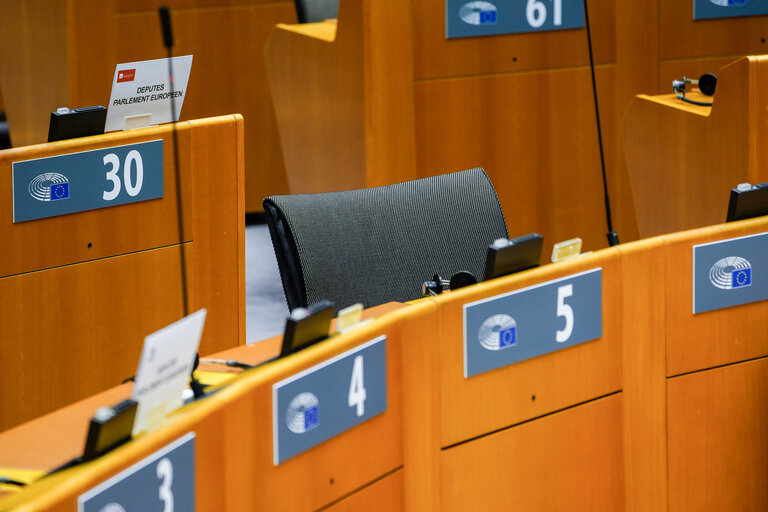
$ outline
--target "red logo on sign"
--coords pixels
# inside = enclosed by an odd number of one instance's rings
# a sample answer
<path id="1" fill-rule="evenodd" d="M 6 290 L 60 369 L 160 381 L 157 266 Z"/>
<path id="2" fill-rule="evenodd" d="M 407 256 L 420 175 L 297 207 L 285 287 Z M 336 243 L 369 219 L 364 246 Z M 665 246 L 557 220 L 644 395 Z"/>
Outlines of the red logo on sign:
<path id="1" fill-rule="evenodd" d="M 136 69 L 127 69 L 118 71 L 117 83 L 133 81 L 135 77 Z"/>

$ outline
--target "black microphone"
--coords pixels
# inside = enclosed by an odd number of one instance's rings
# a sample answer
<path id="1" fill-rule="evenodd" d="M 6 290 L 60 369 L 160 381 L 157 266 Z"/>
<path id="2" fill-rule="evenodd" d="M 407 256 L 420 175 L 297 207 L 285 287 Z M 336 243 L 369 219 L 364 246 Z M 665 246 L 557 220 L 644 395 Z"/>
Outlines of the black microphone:
<path id="1" fill-rule="evenodd" d="M 169 49 L 173 47 L 173 36 L 171 27 L 170 14 L 169 10 L 167 6 L 161 6 L 159 9 L 159 13 L 163 36 L 164 46 Z"/>
<path id="2" fill-rule="evenodd" d="M 585 19 L 591 74 L 594 103 L 594 107 L 596 118 L 598 139 L 603 183 L 606 220 L 608 230 L 607 239 L 610 246 L 619 245 L 619 240 L 618 234 L 613 228 L 611 213 L 610 201 L 607 183 L 603 145 L 600 120 L 594 65 L 588 9 L 587 6 L 587 0 L 583 0 L 583 4 Z"/>
<path id="3" fill-rule="evenodd" d="M 188 299 L 186 263 L 184 249 L 183 201 L 179 163 L 178 137 L 176 127 L 176 114 L 174 98 L 174 78 L 172 64 L 172 55 L 173 37 L 169 10 L 167 6 L 162 6 L 158 9 L 163 35 L 163 39 L 168 55 L 168 68 L 170 95 L 169 99 L 171 112 L 172 132 L 174 156 L 174 166 L 176 182 L 178 226 L 180 249 L 180 259 L 182 288 L 183 316 L 188 316 Z M 204 386 L 195 378 L 193 374 L 199 363 L 199 355 L 197 353 L 190 378 L 190 386 L 196 399 L 204 396 Z"/>

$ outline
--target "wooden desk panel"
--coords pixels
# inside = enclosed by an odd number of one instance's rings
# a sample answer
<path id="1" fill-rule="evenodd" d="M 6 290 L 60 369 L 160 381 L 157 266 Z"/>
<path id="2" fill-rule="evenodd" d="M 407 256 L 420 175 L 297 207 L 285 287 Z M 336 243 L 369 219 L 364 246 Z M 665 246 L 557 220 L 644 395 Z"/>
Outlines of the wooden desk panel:
<path id="1" fill-rule="evenodd" d="M 391 0 L 387 2 L 342 1 L 339 5 L 339 20 L 300 27 L 277 25 L 266 48 L 268 66 L 291 193 L 325 192 L 386 185 L 415 178 L 416 141 L 413 132 L 413 51 L 411 38 L 402 36 L 411 32 L 411 19 L 403 14 L 411 8 L 408 0 Z"/>
<path id="2" fill-rule="evenodd" d="M 692 2 L 688 0 L 664 0 L 658 2 L 659 48 L 659 56 L 661 60 L 688 58 L 695 58 L 705 56 L 733 56 L 765 53 L 768 48 L 768 33 L 765 27 L 765 17 L 758 16 L 704 20 L 693 20 L 692 11 Z"/>
<path id="3" fill-rule="evenodd" d="M 566 30 L 495 36 L 446 39 L 445 34 L 446 16 L 456 16 L 455 12 L 446 15 L 446 0 L 421 0 L 412 4 L 412 16 L 414 20 L 415 76 L 417 80 L 516 72 L 547 69 L 566 68 L 589 65 L 589 59 L 585 30 Z M 593 0 L 589 6 L 595 63 L 601 65 L 616 62 L 615 2 L 608 0 Z"/>
<path id="4" fill-rule="evenodd" d="M 0 214 L 0 237 L 4 242 L 3 254 L 0 258 L 0 276 L 8 276 L 32 271 L 94 260 L 179 243 L 176 178 L 172 137 L 168 126 L 129 132 L 119 132 L 105 135 L 24 147 L 0 151 L 0 194 L 9 200 Z M 148 141 L 163 140 L 164 191 L 162 199 L 92 210 L 14 224 L 12 204 L 13 193 L 12 164 L 16 162 Z M 186 206 L 184 219 L 185 233 L 184 242 L 193 240 L 195 227 L 192 215 L 196 202 L 193 193 L 193 172 L 182 176 L 182 199 Z M 193 161 L 189 123 L 179 123 L 178 129 L 180 169 L 189 169 Z M 164 222 L 149 222 L 155 218 Z"/>
<path id="5" fill-rule="evenodd" d="M 178 410 L 171 421 L 156 431 L 141 436 L 104 457 L 44 480 L 0 502 L 0 507 L 12 507 L 20 504 L 53 510 L 73 510 L 78 495 L 190 431 L 196 432 L 196 501 L 198 510 L 313 510 L 335 504 L 341 511 L 362 503 L 376 503 L 374 510 L 393 510 L 389 504 L 402 502 L 402 476 L 403 452 L 401 365 L 403 340 L 398 323 L 394 322 L 403 313 L 395 313 L 244 375 L 214 395 Z M 381 335 L 387 335 L 387 409 L 384 413 L 277 466 L 272 465 L 272 384 Z M 69 409 L 64 409 L 0 436 L 0 467 L 7 467 L 24 459 L 25 467 L 50 468 L 65 453 L 81 450 L 88 419 L 93 412 L 93 399 Z M 38 460 L 28 454 L 9 456 L 4 447 L 9 442 L 17 442 L 22 432 L 53 432 L 57 425 L 68 427 L 58 431 L 59 442 L 70 448 L 53 462 L 51 454 L 37 453 Z M 113 404 L 114 395 L 99 396 Z M 383 494 L 390 495 L 385 501 L 379 501 Z M 122 388 L 115 393 L 127 393 Z"/>
<path id="6" fill-rule="evenodd" d="M 441 455 L 443 486 L 442 511 L 492 510 L 523 510 L 528 511 L 583 510 L 612 512 L 624 509 L 624 486 L 621 419 L 622 413 L 622 394 L 617 394 L 522 424 L 446 450 Z"/>
<path id="7" fill-rule="evenodd" d="M 666 290 L 669 284 L 664 273 L 653 270 L 666 267 L 665 241 L 660 237 L 617 246 L 621 258 L 622 290 L 622 402 L 624 449 L 624 465 L 626 510 L 666 510 L 668 496 L 667 474 L 666 345 Z"/>
<path id="8" fill-rule="evenodd" d="M 599 152 L 589 69 L 568 69 L 538 73 L 473 77 L 468 79 L 421 82 L 414 85 L 419 178 L 479 166 L 487 171 L 498 194 L 510 232 L 513 236 L 536 231 L 545 237 L 544 256 L 551 254 L 552 244 L 578 236 L 583 239 L 585 251 L 606 246 L 605 214 Z M 613 168 L 608 170 L 615 201 L 612 206 L 615 219 L 632 206 L 629 194 L 619 194 L 618 183 L 629 183 Z M 609 94 L 615 78 L 615 68 L 611 66 L 596 70 L 601 93 Z M 618 118 L 609 101 L 600 106 L 603 124 L 618 123 Z M 615 140 L 612 132 L 605 130 L 604 137 L 607 159 L 612 160 Z"/>
<path id="9" fill-rule="evenodd" d="M 182 316 L 179 246 L 99 260 L 88 264 L 74 265 L 0 279 L 0 324 L 2 328 L 2 369 L 0 377 L 0 431 L 117 384 L 135 373 L 144 337 Z"/>
<path id="10" fill-rule="evenodd" d="M 403 491 L 403 476 L 404 470 L 400 469 L 395 472 L 375 482 L 324 510 L 331 512 L 387 511 L 395 512 L 404 510 Z"/>
<path id="11" fill-rule="evenodd" d="M 693 315 L 692 310 L 692 272 L 679 270 L 692 268 L 693 245 L 743 236 L 768 231 L 768 217 L 763 217 L 666 236 L 667 244 L 666 265 L 667 297 L 666 329 L 667 345 L 667 375 L 671 376 L 768 355 L 768 300 Z"/>
<path id="12" fill-rule="evenodd" d="M 77 107 L 101 104 L 106 106 L 109 100 L 111 79 L 118 63 L 164 58 L 167 54 L 162 41 L 156 2 L 80 0 L 43 0 L 33 3 L 8 0 L 0 5 L 0 33 L 4 41 L 0 48 L 3 64 L 0 74 L 13 144 L 19 147 L 46 141 L 50 112 L 60 106 Z M 171 8 L 175 43 L 173 55 L 194 54 L 193 64 L 181 119 L 193 119 L 237 112 L 243 114 L 249 126 L 245 136 L 248 159 L 246 177 L 246 212 L 260 212 L 262 197 L 288 191 L 262 49 L 273 27 L 277 22 L 295 22 L 295 7 L 292 1 L 250 0 L 215 2 L 208 0 L 172 0 L 165 3 Z"/>
<path id="13" fill-rule="evenodd" d="M 181 281 L 181 248 L 185 247 L 189 312 L 204 307 L 209 311 L 199 351 L 208 353 L 245 343 L 244 259 L 243 126 L 240 115 L 178 123 L 186 243 L 179 244 L 172 127 L 168 125 L 0 152 L 0 171 L 7 176 L 0 187 L 9 199 L 11 161 L 150 140 L 164 139 L 165 193 L 161 199 L 12 224 L 10 199 L 0 229 L 8 244 L 0 259 L 1 338 L 4 356 L 0 359 L 1 404 L 0 431 L 110 387 L 134 373 L 143 337 L 183 316 Z"/>
<path id="14" fill-rule="evenodd" d="M 639 95 L 633 102 L 624 119 L 623 130 L 628 165 L 640 236 L 646 237 L 721 223 L 725 220 L 730 189 L 745 181 L 756 183 L 766 164 L 758 160 L 758 145 L 766 135 L 759 118 L 761 111 L 757 102 L 761 90 L 757 80 L 760 67 L 765 65 L 760 58 L 751 57 L 739 60 L 721 70 L 714 105 L 710 107 L 691 105 L 678 100 L 672 93 L 659 96 Z M 697 95 L 698 100 L 708 100 L 702 95 Z"/>
<path id="15" fill-rule="evenodd" d="M 463 289 L 435 299 L 440 305 L 438 320 L 440 345 L 439 356 L 441 429 L 440 446 L 444 447 L 620 390 L 622 378 L 621 350 L 622 340 L 622 287 L 619 255 L 616 250 L 607 250 L 598 254 L 584 256 L 571 261 L 542 267 L 525 273 L 496 280 L 480 286 Z M 468 378 L 463 377 L 463 304 L 599 267 L 602 268 L 603 333 L 602 338 L 557 351 Z"/>
<path id="16" fill-rule="evenodd" d="M 740 510 L 764 510 L 768 509 L 768 412 L 768 358 L 756 360 L 673 378 L 668 380 L 669 450 L 669 512 L 686 511 Z"/>

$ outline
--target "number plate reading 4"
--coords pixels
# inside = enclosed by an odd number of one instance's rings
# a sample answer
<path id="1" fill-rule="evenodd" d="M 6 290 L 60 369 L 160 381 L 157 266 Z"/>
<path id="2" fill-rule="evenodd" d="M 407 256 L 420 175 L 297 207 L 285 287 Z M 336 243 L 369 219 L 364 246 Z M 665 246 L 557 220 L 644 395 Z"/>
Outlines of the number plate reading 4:
<path id="1" fill-rule="evenodd" d="M 195 433 L 189 433 L 103 483 L 78 497 L 78 512 L 119 512 L 142 511 L 172 512 L 176 511 L 193 512 L 195 508 L 195 452 L 194 447 Z"/>
<path id="2" fill-rule="evenodd" d="M 602 333 L 602 269 L 598 268 L 588 271 L 464 305 L 464 376 L 468 377 L 601 337 Z"/>
<path id="3" fill-rule="evenodd" d="M 583 0 L 446 0 L 446 39 L 470 37 L 580 28 L 584 26 Z"/>
<path id="4" fill-rule="evenodd" d="M 13 162 L 13 190 L 14 222 L 19 222 L 102 208 L 164 197 L 163 140 L 147 142 L 17 162 Z"/>
<path id="5" fill-rule="evenodd" d="M 273 385 L 273 424 L 274 462 L 275 466 L 385 411 L 387 407 L 386 356 L 386 336 L 381 336 L 375 339 Z"/>

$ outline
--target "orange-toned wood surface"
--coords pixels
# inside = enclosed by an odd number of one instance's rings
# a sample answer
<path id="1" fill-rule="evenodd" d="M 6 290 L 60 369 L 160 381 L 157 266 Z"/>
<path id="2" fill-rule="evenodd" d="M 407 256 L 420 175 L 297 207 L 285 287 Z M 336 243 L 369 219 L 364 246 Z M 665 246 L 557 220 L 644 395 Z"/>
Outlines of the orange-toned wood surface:
<path id="1" fill-rule="evenodd" d="M 621 335 L 622 339 L 622 397 L 625 497 L 625 510 L 665 510 L 667 506 L 667 469 L 666 464 L 667 446 L 665 326 L 667 282 L 663 273 L 652 271 L 665 265 L 665 244 L 661 236 L 618 246 L 621 261 L 622 295 Z"/>
<path id="2" fill-rule="evenodd" d="M 768 135 L 764 126 L 765 98 L 768 94 L 762 75 L 768 74 L 768 57 L 751 57 L 741 59 L 721 69 L 713 107 L 692 105 L 680 101 L 672 94 L 657 96 L 639 95 L 625 117 L 623 128 L 629 168 L 641 236 L 650 236 L 720 223 L 725 220 L 730 189 L 742 182 L 758 183 L 768 180 L 768 161 L 759 148 Z M 705 96 L 693 93 L 688 96 L 702 102 L 710 99 Z"/>
<path id="3" fill-rule="evenodd" d="M 441 511 L 488 510 L 517 510 L 536 511 L 569 510 L 611 511 L 622 510 L 624 505 L 624 482 L 622 466 L 621 393 L 494 433 L 477 440 L 444 451 L 441 456 L 443 495 Z"/>
<path id="4" fill-rule="evenodd" d="M 0 430 L 113 386 L 134 373 L 144 336 L 182 317 L 181 250 L 185 251 L 190 312 L 205 306 L 209 311 L 201 345 L 202 354 L 244 343 L 244 255 L 243 122 L 240 115 L 177 123 L 185 234 L 182 241 L 179 237 L 172 125 L 0 151 L 0 192 L 8 199 L 0 227 L 0 236 L 5 242 L 0 262 L 0 333 L 4 355 L 0 360 Z M 162 199 L 18 223 L 12 223 L 12 162 L 146 141 L 164 140 L 164 195 Z"/>
<path id="5" fill-rule="evenodd" d="M 333 504 L 343 511 L 366 502 L 374 510 L 395 510 L 402 506 L 402 471 L 397 471 L 403 464 L 402 439 L 402 346 L 407 340 L 402 335 L 400 319 L 406 309 L 415 323 L 424 308 L 415 307 L 397 310 L 362 327 L 246 374 L 215 394 L 180 410 L 166 425 L 119 448 L 108 456 L 41 481 L 26 490 L 0 500 L 0 510 L 24 503 L 32 508 L 51 510 L 73 510 L 79 494 L 190 431 L 196 433 L 196 505 L 199 510 L 313 510 Z M 359 426 L 277 466 L 272 465 L 272 384 L 383 334 L 387 336 L 387 411 Z M 16 466 L 49 468 L 60 462 L 60 457 L 82 448 L 86 425 L 96 401 L 90 400 L 0 435 L 0 468 Z M 61 426 L 57 433 L 59 443 L 70 447 L 69 452 L 56 451 L 57 460 L 45 452 L 28 454 L 18 444 L 22 433 L 50 432 L 57 425 Z M 110 404 L 127 393 L 129 388 L 122 388 L 98 398 Z M 428 323 L 422 321 L 421 333 L 427 332 Z M 237 351 L 246 352 L 250 347 L 240 347 Z"/>
<path id="6" fill-rule="evenodd" d="M 753 219 L 667 236 L 666 273 L 665 279 L 670 283 L 667 289 L 666 326 L 667 340 L 667 375 L 671 376 L 759 357 L 768 356 L 768 300 L 692 315 L 692 272 L 680 271 L 681 268 L 688 269 L 692 263 L 694 245 L 755 234 L 768 232 L 768 217 Z"/>
<path id="7" fill-rule="evenodd" d="M 401 469 L 373 483 L 369 486 L 354 494 L 325 509 L 331 512 L 351 512 L 379 510 L 385 511 L 388 510 L 395 511 L 404 509 L 403 492 L 403 470 Z"/>
<path id="8" fill-rule="evenodd" d="M 437 299 L 440 303 L 438 318 L 440 346 L 439 355 L 440 381 L 441 447 L 447 446 L 621 390 L 622 300 L 621 268 L 617 250 L 610 249 L 554 265 L 546 265 L 532 271 L 496 280 L 481 287 L 466 288 Z M 464 341 L 463 308 L 466 304 L 597 268 L 602 268 L 602 310 L 603 314 L 602 337 L 596 340 L 570 347 L 468 378 L 463 375 Z"/>
<path id="9" fill-rule="evenodd" d="M 43 0 L 36 2 L 9 0 L 0 4 L 0 58 L 0 75 L 13 144 L 17 147 L 46 141 L 51 110 L 64 106 L 72 108 L 108 103 L 116 64 L 167 57 L 162 40 L 156 2 L 143 0 Z M 182 120 L 228 114 L 234 112 L 242 113 L 246 121 L 246 212 L 262 211 L 261 199 L 268 195 L 288 192 L 262 49 L 273 27 L 278 22 L 295 22 L 295 7 L 291 0 L 169 0 L 175 44 L 174 55 L 194 54 L 188 89 L 181 115 Z"/>
<path id="10" fill-rule="evenodd" d="M 306 510 L 320 508 L 433 511 L 478 509 L 703 510 L 765 508 L 768 473 L 764 465 L 768 345 L 765 311 L 766 301 L 693 316 L 690 306 L 690 253 L 692 245 L 768 231 L 768 216 L 630 243 L 402 306 L 387 304 L 373 322 L 243 376 L 218 393 L 179 412 L 171 423 L 86 466 L 43 481 L 0 502 L 0 508 L 23 503 L 55 510 L 70 510 L 75 496 L 192 429 L 197 433 L 197 502 L 200 507 Z M 465 303 L 600 266 L 603 270 L 603 337 L 465 380 L 461 367 L 461 306 Z M 387 336 L 388 412 L 274 468 L 271 461 L 271 384 L 382 334 Z M 0 467 L 47 468 L 81 449 L 86 422 L 97 402 L 93 400 L 0 434 Z M 258 345 L 229 349 L 214 355 L 254 362 L 277 352 L 278 338 Z M 23 442 L 51 431 L 51 424 L 61 425 L 58 448 L 24 451 Z M 98 398 L 111 403 L 129 391 L 125 387 Z M 733 328 L 732 339 L 712 322 Z"/>
<path id="11" fill-rule="evenodd" d="M 754 510 L 768 510 L 768 421 L 768 358 L 763 358 L 669 379 L 668 387 L 669 463 L 669 511 Z"/>
<path id="12" fill-rule="evenodd" d="M 272 88 L 289 184 L 291 193 L 323 192 L 376 186 L 412 179 L 415 174 L 415 143 L 413 131 L 413 101 L 411 85 L 413 50 L 410 38 L 401 35 L 410 33 L 410 17 L 401 15 L 410 8 L 410 2 L 396 0 L 385 3 L 342 1 L 339 6 L 339 19 L 300 27 L 277 25 L 266 48 L 270 82 Z"/>

